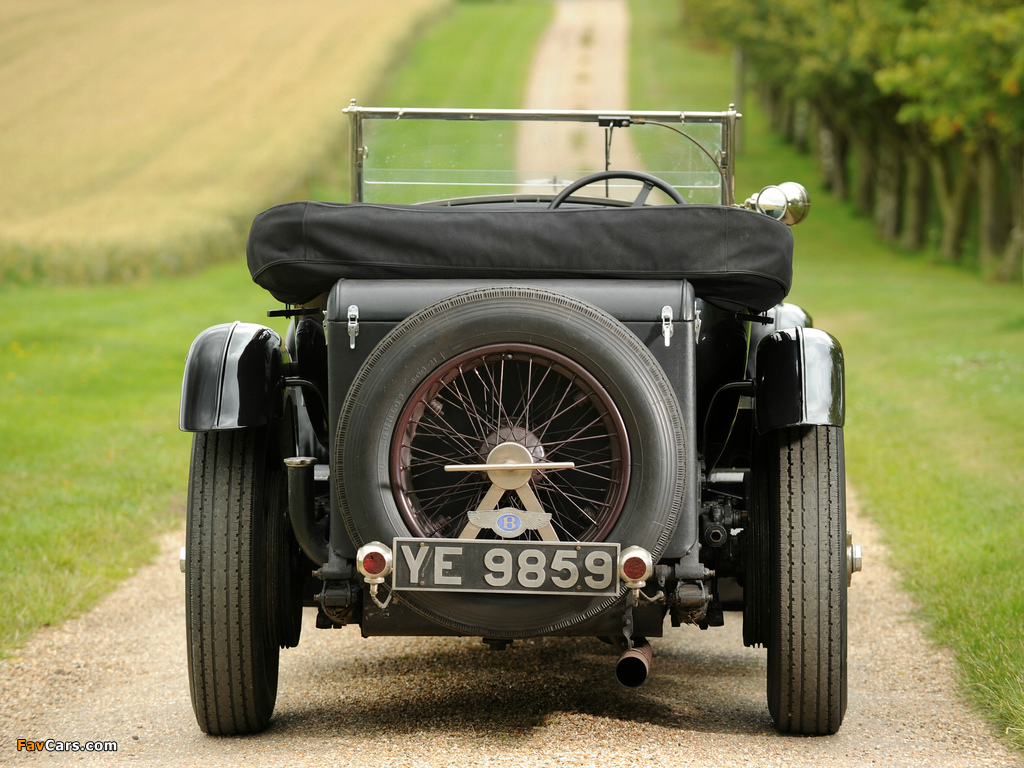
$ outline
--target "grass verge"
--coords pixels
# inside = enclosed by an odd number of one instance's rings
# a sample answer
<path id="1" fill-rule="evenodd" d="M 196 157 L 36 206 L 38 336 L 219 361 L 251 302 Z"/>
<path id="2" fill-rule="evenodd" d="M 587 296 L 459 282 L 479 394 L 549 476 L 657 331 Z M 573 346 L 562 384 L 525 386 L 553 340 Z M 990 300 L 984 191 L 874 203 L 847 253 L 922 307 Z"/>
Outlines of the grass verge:
<path id="1" fill-rule="evenodd" d="M 126 286 L 35 288 L 0 291 L 0 402 L 0 443 L 3 447 L 3 472 L 0 476 L 0 550 L 6 554 L 0 564 L 0 649 L 20 644 L 37 626 L 55 624 L 84 609 L 154 554 L 154 535 L 181 521 L 190 438 L 176 429 L 182 362 L 196 329 L 242 317 L 258 319 L 268 304 L 264 293 L 248 282 L 238 262 L 217 267 L 200 276 Z"/>
<path id="2" fill-rule="evenodd" d="M 206 326 L 238 319 L 259 322 L 274 300 L 251 283 L 243 262 L 237 259 L 192 276 L 97 287 L 0 287 L 0 499 L 0 639 L 0 650 L 18 646 L 38 627 L 58 623 L 87 608 L 154 553 L 154 535 L 182 521 L 191 438 L 176 429 L 184 357 L 194 336 Z M 380 99 L 385 103 L 415 101 L 424 106 L 476 103 L 503 106 L 520 102 L 529 55 L 550 14 L 549 3 L 530 1 L 512 4 L 460 3 L 423 36 Z M 318 187 L 325 198 L 346 199 L 343 173 L 337 186 Z M 505 65 L 503 69 L 478 66 L 485 53 Z M 339 114 L 347 100 L 331 105 Z"/>
<path id="3" fill-rule="evenodd" d="M 810 218 L 796 229 L 795 284 L 790 298 L 812 312 L 817 325 L 836 335 L 844 346 L 847 368 L 847 458 L 849 474 L 869 515 L 880 524 L 891 550 L 891 563 L 916 601 L 932 637 L 955 650 L 963 690 L 1018 748 L 1024 748 L 1024 578 L 1020 552 L 1024 551 L 1024 318 L 1019 287 L 987 284 L 973 275 L 877 243 L 870 222 L 833 201 L 816 183 L 819 174 L 808 159 L 771 136 L 756 103 L 744 103 L 745 152 L 738 159 L 737 197 L 741 198 L 767 184 L 793 179 L 808 185 L 814 205 Z M 722 109 L 732 91 L 730 55 L 688 39 L 680 24 L 675 0 L 633 0 L 635 46 L 631 83 L 637 108 L 657 99 L 674 107 Z M 717 103 L 706 101 L 717 90 Z"/>

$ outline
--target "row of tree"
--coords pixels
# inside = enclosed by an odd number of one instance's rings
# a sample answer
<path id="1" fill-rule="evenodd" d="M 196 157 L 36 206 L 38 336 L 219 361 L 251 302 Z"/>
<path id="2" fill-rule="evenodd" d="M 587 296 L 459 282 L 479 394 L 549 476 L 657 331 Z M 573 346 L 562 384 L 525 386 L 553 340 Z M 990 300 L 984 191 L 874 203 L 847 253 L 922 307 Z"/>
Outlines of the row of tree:
<path id="1" fill-rule="evenodd" d="M 747 76 L 765 96 L 775 126 L 819 155 L 824 181 L 836 196 L 850 199 L 864 212 L 873 215 L 880 236 L 914 250 L 926 246 L 930 222 L 941 221 L 940 254 L 951 261 L 968 261 L 976 255 L 965 246 L 972 221 L 977 221 L 976 258 L 985 274 L 1008 280 L 1020 271 L 1024 245 L 1024 8 L 1019 0 L 720 0 L 685 5 L 686 20 L 735 45 Z"/>

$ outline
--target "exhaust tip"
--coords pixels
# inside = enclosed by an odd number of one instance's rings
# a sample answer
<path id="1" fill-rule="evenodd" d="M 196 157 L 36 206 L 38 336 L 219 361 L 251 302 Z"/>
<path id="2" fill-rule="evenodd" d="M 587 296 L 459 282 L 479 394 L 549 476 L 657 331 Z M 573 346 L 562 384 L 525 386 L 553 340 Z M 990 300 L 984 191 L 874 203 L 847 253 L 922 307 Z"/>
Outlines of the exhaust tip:
<path id="1" fill-rule="evenodd" d="M 636 688 L 643 684 L 648 676 L 653 656 L 653 650 L 649 643 L 643 641 L 623 653 L 618 660 L 615 667 L 615 676 L 620 685 L 627 688 Z"/>

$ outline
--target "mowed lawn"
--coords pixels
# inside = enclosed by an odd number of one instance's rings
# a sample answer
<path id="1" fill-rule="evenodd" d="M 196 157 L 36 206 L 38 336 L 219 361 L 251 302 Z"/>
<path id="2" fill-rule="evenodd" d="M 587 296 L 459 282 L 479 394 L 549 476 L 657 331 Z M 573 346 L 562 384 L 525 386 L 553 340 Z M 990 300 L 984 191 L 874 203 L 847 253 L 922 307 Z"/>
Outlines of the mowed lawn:
<path id="1" fill-rule="evenodd" d="M 385 8 L 366 0 L 223 1 L 215 3 L 169 0 L 126 3 L 119 0 L 3 0 L 0 13 L 0 281 L 23 280 L 43 275 L 65 281 L 95 281 L 152 273 L 176 273 L 201 265 L 237 241 L 254 212 L 291 191 L 330 156 L 344 123 L 340 107 L 377 85 L 399 48 L 425 20 L 450 7 L 452 0 L 389 0 Z"/>
<path id="2" fill-rule="evenodd" d="M 234 237 L 231 249 L 198 254 L 230 260 L 193 275 L 142 279 L 124 285 L 62 286 L 0 284 L 0 554 L 0 655 L 24 642 L 37 627 L 60 622 L 85 609 L 153 555 L 156 535 L 183 521 L 191 437 L 176 430 L 184 358 L 194 337 L 209 325 L 236 320 L 266 323 L 283 333 L 284 322 L 267 320 L 264 312 L 281 306 L 251 281 Z M 343 142 L 343 109 L 353 95 L 362 103 L 502 107 L 519 105 L 534 45 L 552 13 L 549 2 L 527 0 L 514 3 L 456 2 L 434 17 L 429 34 L 407 50 L 369 52 L 366 60 L 399 62 L 381 75 L 386 88 L 337 84 L 325 104 L 303 105 L 289 98 L 281 103 L 321 115 L 320 124 L 295 127 L 294 119 L 267 97 L 259 117 L 264 131 L 323 149 Z M 293 37 L 294 52 L 281 42 L 281 60 L 306 57 L 311 38 L 353 56 L 362 42 L 352 40 L 374 15 L 364 3 L 299 2 L 253 6 L 267 11 L 264 32 L 273 39 L 271 18 L 282 19 L 282 37 L 290 26 L 275 10 L 316 6 L 329 16 L 335 6 L 363 8 L 350 30 L 337 29 L 321 38 Z M 305 157 L 290 170 L 282 164 L 280 188 L 250 189 L 245 176 L 216 181 L 236 199 L 263 200 L 269 205 L 291 197 L 309 172 Z M 303 194 L 322 199 L 346 199 L 345 153 L 328 154 Z M 65 254 L 84 270 L 92 269 L 92 236 L 86 231 L 77 244 L 69 233 Z M 131 3 L 119 7 L 126 19 L 151 18 Z M 388 16 L 404 8 L 430 9 L 433 5 L 400 2 L 389 5 Z M 135 246 L 144 258 L 160 258 L 161 250 L 147 251 L 143 233 Z M 220 109 L 234 115 L 238 105 L 226 96 Z M 322 80 L 342 78 L 347 64 L 338 72 L 321 72 Z M 226 119 L 210 104 L 210 125 Z M 176 75 L 151 87 L 170 89 Z M 96 3 L 111 18 L 115 4 Z M 239 219 L 244 232 L 255 210 Z M 222 33 L 207 30 L 190 34 L 215 37 Z M 195 217 L 215 216 L 196 207 Z M 57 35 L 63 23 L 51 17 Z M 105 194 L 105 185 L 97 181 L 97 194 Z M 212 169 L 220 161 L 207 157 Z"/>

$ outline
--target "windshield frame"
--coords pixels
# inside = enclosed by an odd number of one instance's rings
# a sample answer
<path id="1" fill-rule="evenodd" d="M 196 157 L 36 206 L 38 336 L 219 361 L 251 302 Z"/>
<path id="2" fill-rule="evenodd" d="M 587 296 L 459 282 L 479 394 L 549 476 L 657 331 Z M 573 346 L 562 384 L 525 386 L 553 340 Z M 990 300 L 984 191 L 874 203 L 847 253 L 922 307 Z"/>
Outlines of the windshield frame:
<path id="1" fill-rule="evenodd" d="M 722 177 L 723 205 L 735 205 L 734 169 L 736 122 L 742 116 L 731 103 L 726 111 L 718 112 L 697 111 L 693 112 L 614 110 L 556 110 L 416 108 L 391 108 L 361 107 L 354 98 L 343 112 L 349 116 L 350 170 L 350 201 L 364 202 L 366 152 L 363 135 L 363 122 L 367 120 L 523 121 L 578 122 L 620 127 L 650 123 L 662 123 L 675 130 L 672 124 L 683 126 L 689 124 L 712 123 L 722 125 L 722 144 L 715 157 L 710 156 Z M 679 131 L 683 138 L 701 146 L 696 140 Z"/>

